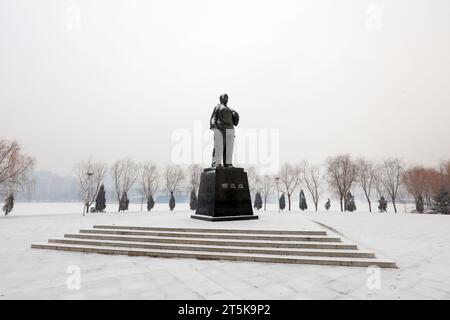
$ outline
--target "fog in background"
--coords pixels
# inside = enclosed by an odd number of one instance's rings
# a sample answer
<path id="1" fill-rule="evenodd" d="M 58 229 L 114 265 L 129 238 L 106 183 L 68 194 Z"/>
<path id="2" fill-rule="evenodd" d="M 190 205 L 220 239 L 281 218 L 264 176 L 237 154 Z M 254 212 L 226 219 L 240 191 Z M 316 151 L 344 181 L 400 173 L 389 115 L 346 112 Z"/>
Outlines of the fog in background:
<path id="1" fill-rule="evenodd" d="M 384 1 L 344 0 L 197 1 L 73 0 L 0 0 L 0 138 L 18 140 L 26 152 L 37 158 L 37 170 L 47 170 L 61 174 L 71 174 L 73 164 L 91 156 L 109 164 L 118 158 L 130 157 L 137 161 L 151 160 L 161 165 L 169 163 L 173 144 L 170 139 L 174 130 L 182 128 L 192 130 L 194 121 L 203 121 L 206 130 L 211 112 L 222 92 L 230 95 L 230 105 L 240 113 L 240 129 L 278 129 L 280 134 L 280 163 L 305 159 L 320 163 L 328 156 L 344 152 L 376 158 L 398 156 L 410 163 L 432 165 L 450 157 L 450 2 L 446 0 L 398 0 Z"/>

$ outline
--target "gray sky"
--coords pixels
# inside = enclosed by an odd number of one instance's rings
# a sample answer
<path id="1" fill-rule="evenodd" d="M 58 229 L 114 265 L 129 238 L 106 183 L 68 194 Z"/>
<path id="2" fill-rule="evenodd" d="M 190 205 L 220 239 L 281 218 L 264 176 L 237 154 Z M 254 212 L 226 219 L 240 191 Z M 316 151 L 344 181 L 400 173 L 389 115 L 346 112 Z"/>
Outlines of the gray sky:
<path id="1" fill-rule="evenodd" d="M 409 163 L 436 164 L 439 160 L 450 158 L 450 2 L 446 0 L 393 0 L 389 1 L 335 0 L 182 1 L 42 0 L 0 0 L 0 138 L 18 139 L 27 152 L 37 158 L 37 169 L 46 169 L 60 173 L 71 173 L 72 164 L 91 156 L 108 163 L 127 155 L 139 161 L 152 160 L 158 164 L 171 162 L 172 134 L 177 129 L 193 130 L 194 121 L 202 121 L 206 132 L 210 114 L 222 92 L 230 94 L 230 105 L 240 113 L 242 130 L 279 129 L 279 162 L 305 160 L 321 162 L 328 156 L 342 152 L 377 158 L 399 155 Z"/>

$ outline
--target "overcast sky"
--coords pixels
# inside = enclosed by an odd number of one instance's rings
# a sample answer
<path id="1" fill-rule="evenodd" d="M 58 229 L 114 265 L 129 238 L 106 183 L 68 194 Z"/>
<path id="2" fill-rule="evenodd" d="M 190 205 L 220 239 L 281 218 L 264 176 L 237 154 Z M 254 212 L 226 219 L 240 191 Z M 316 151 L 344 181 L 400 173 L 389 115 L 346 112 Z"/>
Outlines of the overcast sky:
<path id="1" fill-rule="evenodd" d="M 222 92 L 231 95 L 229 105 L 240 113 L 240 130 L 279 130 L 279 162 L 305 160 L 320 163 L 328 156 L 342 152 L 376 158 L 399 156 L 409 163 L 432 165 L 450 156 L 450 0 L 392 0 L 388 1 L 340 0 L 301 0 L 214 1 L 88 0 L 84 1 L 42 0 L 0 0 L 0 138 L 17 139 L 37 161 L 37 168 L 65 174 L 70 173 L 74 163 L 92 156 L 109 164 L 118 158 L 129 157 L 139 161 L 151 160 L 162 165 L 170 162 L 174 142 L 170 139 L 175 130 L 183 129 L 193 131 L 196 122 L 202 124 L 206 135 L 210 115 Z"/>

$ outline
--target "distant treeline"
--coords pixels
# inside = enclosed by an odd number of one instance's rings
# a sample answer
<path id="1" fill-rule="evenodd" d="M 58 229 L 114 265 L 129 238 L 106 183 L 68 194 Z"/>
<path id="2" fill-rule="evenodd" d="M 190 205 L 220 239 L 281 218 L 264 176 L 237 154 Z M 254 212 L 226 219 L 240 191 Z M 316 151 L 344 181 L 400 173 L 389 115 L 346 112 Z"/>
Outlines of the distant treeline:
<path id="1" fill-rule="evenodd" d="M 80 192 L 77 180 L 72 176 L 66 176 L 53 173 L 49 171 L 41 170 L 32 172 L 31 176 L 33 181 L 32 190 L 19 190 L 16 196 L 16 201 L 21 202 L 80 202 Z M 110 177 L 105 177 L 106 198 L 112 200 L 109 202 L 118 202 L 114 201 L 113 184 Z M 131 190 L 130 203 L 141 203 L 142 197 L 138 192 L 138 187 L 136 186 Z M 155 203 L 168 203 L 170 195 L 161 194 L 155 197 Z M 177 199 L 181 203 L 189 202 L 189 193 L 181 194 Z"/>
<path id="2" fill-rule="evenodd" d="M 339 154 L 328 158 L 322 164 L 312 164 L 305 161 L 283 164 L 276 174 L 266 175 L 259 174 L 258 167 L 252 166 L 246 168 L 248 174 L 249 188 L 256 209 L 266 208 L 266 202 L 275 195 L 280 209 L 294 210 L 293 201 L 299 199 L 298 208 L 305 211 L 308 207 L 306 194 L 312 200 L 315 211 L 318 211 L 320 200 L 326 210 L 330 209 L 330 200 L 323 196 L 326 190 L 335 198 L 341 211 L 357 211 L 354 194 L 361 194 L 365 197 L 370 211 L 387 212 L 387 203 L 391 204 L 393 211 L 397 214 L 397 204 L 409 197 L 413 199 L 416 213 L 435 213 L 450 214 L 450 160 L 443 161 L 433 168 L 419 165 L 409 166 L 398 158 L 390 158 L 378 161 L 361 157 L 356 159 L 348 154 Z M 188 166 L 170 165 L 160 168 L 149 162 L 139 164 L 128 158 L 117 160 L 111 166 L 91 159 L 75 164 L 72 177 L 62 177 L 47 171 L 33 171 L 34 159 L 23 153 L 18 143 L 14 141 L 0 140 L 0 193 L 6 201 L 3 210 L 7 215 L 13 210 L 14 202 L 18 200 L 57 202 L 84 201 L 84 212 L 105 211 L 106 203 L 118 203 L 118 211 L 126 211 L 130 202 L 145 202 L 148 211 L 152 210 L 155 202 L 166 202 L 172 211 L 178 202 L 189 201 L 191 210 L 196 209 L 202 166 L 198 164 L 192 164 Z M 371 203 L 375 200 L 379 206 L 374 209 Z"/>

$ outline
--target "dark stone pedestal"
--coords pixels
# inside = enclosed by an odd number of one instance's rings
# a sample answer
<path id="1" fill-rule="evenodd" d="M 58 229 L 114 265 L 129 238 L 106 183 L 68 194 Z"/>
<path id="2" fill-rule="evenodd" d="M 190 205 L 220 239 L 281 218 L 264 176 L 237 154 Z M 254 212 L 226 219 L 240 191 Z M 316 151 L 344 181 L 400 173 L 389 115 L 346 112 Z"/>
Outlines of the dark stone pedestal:
<path id="1" fill-rule="evenodd" d="M 231 168 L 224 167 L 220 168 L 209 168 L 205 169 L 201 176 L 196 213 L 191 218 L 209 221 L 226 221 L 235 220 L 258 219 L 253 213 L 247 175 L 243 168 Z"/>

